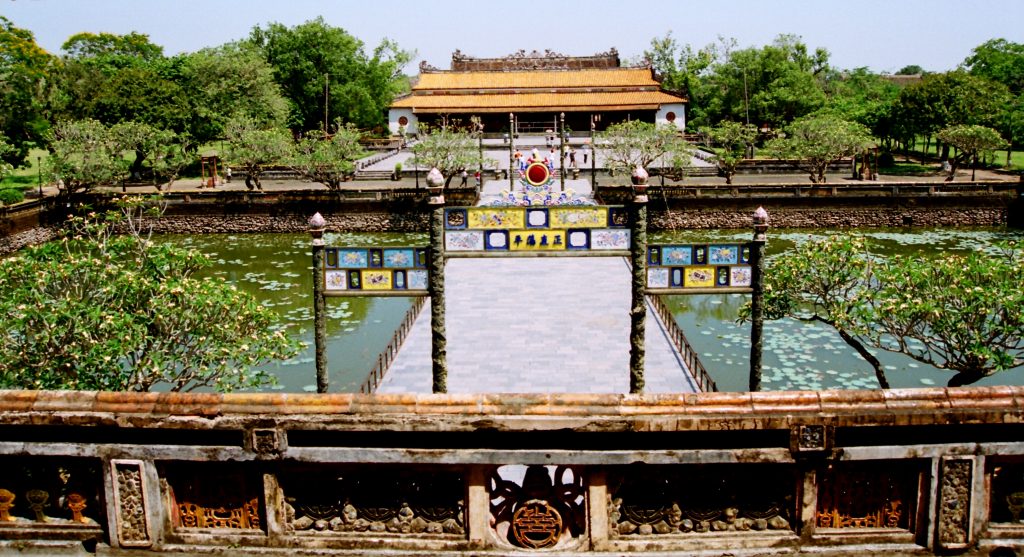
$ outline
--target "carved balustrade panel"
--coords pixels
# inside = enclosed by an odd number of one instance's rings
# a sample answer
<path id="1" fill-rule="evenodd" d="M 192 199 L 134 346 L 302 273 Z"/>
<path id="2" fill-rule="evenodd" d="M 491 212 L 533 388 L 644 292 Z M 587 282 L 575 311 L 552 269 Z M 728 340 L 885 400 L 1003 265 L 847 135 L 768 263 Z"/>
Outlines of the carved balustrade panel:
<path id="1" fill-rule="evenodd" d="M 913 530 L 922 468 L 918 462 L 866 461 L 862 462 L 843 462 L 832 465 L 819 474 L 818 501 L 815 525 L 819 528 L 864 528 Z"/>
<path id="2" fill-rule="evenodd" d="M 278 476 L 285 499 L 286 528 L 298 534 L 315 534 L 319 532 L 389 534 L 445 537 L 465 535 L 464 499 L 465 489 L 464 479 L 459 472 L 448 470 L 415 469 L 382 465 L 356 468 L 329 466 L 310 467 L 298 466 L 288 468 Z"/>
<path id="3" fill-rule="evenodd" d="M 262 481 L 259 475 L 236 464 L 232 470 L 223 464 L 205 464 L 168 466 L 161 475 L 165 478 L 167 488 L 170 492 L 172 525 L 177 529 L 207 529 L 260 530 L 264 527 L 261 512 Z"/>
<path id="4" fill-rule="evenodd" d="M 102 526 L 106 516 L 101 497 L 103 489 L 101 466 L 98 460 L 69 458 L 53 459 L 41 457 L 6 457 L 0 460 L 0 528 L 38 525 L 90 529 L 94 530 Z"/>
<path id="5" fill-rule="evenodd" d="M 989 500 L 990 506 L 990 522 L 1015 524 L 1019 526 L 1024 526 L 1024 460 L 1005 460 L 990 462 L 991 492 Z"/>
<path id="6" fill-rule="evenodd" d="M 498 538 L 516 547 L 534 550 L 554 548 L 569 549 L 579 545 L 586 531 L 586 489 L 579 469 L 566 466 L 534 466 L 511 465 L 497 468 L 490 476 L 488 483 L 492 524 Z"/>
<path id="7" fill-rule="evenodd" d="M 782 465 L 730 465 L 702 466 L 698 465 L 660 466 L 637 465 L 614 470 L 609 474 L 608 493 L 609 533 L 614 539 L 640 536 L 691 536 L 705 533 L 791 531 L 795 506 L 796 478 L 793 468 Z"/>

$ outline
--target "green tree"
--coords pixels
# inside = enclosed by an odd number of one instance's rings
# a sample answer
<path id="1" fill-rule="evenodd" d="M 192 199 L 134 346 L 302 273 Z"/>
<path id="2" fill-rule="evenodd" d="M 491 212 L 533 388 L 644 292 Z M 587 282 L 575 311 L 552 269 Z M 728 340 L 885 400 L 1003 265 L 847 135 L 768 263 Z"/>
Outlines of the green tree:
<path id="1" fill-rule="evenodd" d="M 996 126 L 1004 107 L 1011 99 L 1005 86 L 961 71 L 925 75 L 921 82 L 909 86 L 901 92 L 895 115 L 896 124 L 906 131 L 903 135 L 911 138 L 917 135 L 931 137 L 944 128 L 958 124 Z M 947 144 L 941 158 L 949 158 Z"/>
<path id="2" fill-rule="evenodd" d="M 1024 44 L 1016 43 L 1001 38 L 990 40 L 974 48 L 971 55 L 964 61 L 963 66 L 973 75 L 985 78 L 1005 85 L 1013 95 L 1024 93 Z"/>
<path id="3" fill-rule="evenodd" d="M 246 43 L 233 43 L 200 51 L 186 56 L 182 67 L 182 79 L 184 86 L 190 93 L 190 99 L 195 117 L 188 129 L 194 141 L 199 144 L 224 137 L 226 125 L 232 118 L 245 117 L 264 127 L 275 128 L 286 125 L 288 117 L 288 103 L 274 79 L 273 70 L 259 50 Z"/>
<path id="4" fill-rule="evenodd" d="M 51 153 L 46 162 L 46 173 L 52 180 L 56 181 L 61 192 L 67 195 L 87 192 L 98 186 L 117 184 L 128 176 L 130 164 L 124 157 L 122 144 L 106 126 L 95 120 L 84 120 L 72 122 L 61 122 L 55 125 L 51 131 L 50 142 Z"/>
<path id="5" fill-rule="evenodd" d="M 30 148 L 41 143 L 47 132 L 49 124 L 44 114 L 45 102 L 53 82 L 52 76 L 59 61 L 37 45 L 31 31 L 15 27 L 11 21 L 0 15 L 0 129 L 6 136 L 13 149 L 5 153 L 0 160 L 15 166 L 21 166 L 27 158 Z"/>
<path id="6" fill-rule="evenodd" d="M 5 157 L 11 154 L 16 149 L 7 141 L 7 137 L 2 133 L 0 133 L 0 183 L 13 172 L 13 165 L 5 161 Z"/>
<path id="7" fill-rule="evenodd" d="M 233 167 L 241 168 L 246 174 L 245 184 L 249 190 L 257 189 L 262 190 L 261 177 L 267 165 L 286 163 L 291 158 L 293 151 L 293 144 L 291 136 L 286 130 L 278 128 L 262 128 L 249 118 L 237 117 L 228 123 L 226 131 L 228 146 L 227 159 Z"/>
<path id="8" fill-rule="evenodd" d="M 927 72 L 923 69 L 920 65 L 912 64 L 903 67 L 894 74 L 897 75 L 922 75 Z"/>
<path id="9" fill-rule="evenodd" d="M 689 45 L 680 45 L 669 31 L 663 38 L 655 38 L 651 40 L 650 48 L 644 52 L 644 56 L 661 80 L 662 87 L 668 90 L 683 93 L 689 100 L 687 114 L 688 123 L 698 126 L 704 123 L 704 97 L 703 82 L 710 68 L 717 58 L 717 50 L 713 44 L 696 51 Z"/>
<path id="10" fill-rule="evenodd" d="M 888 143 L 894 137 L 893 116 L 899 98 L 901 87 L 879 75 L 871 72 L 866 68 L 858 68 L 850 71 L 830 75 L 826 89 L 828 99 L 824 110 L 843 119 L 859 123 L 868 128 L 874 136 Z"/>
<path id="11" fill-rule="evenodd" d="M 324 184 L 332 191 L 339 190 L 342 182 L 351 178 L 355 171 L 355 162 L 366 153 L 358 142 L 362 134 L 351 124 L 343 125 L 340 119 L 335 121 L 335 132 L 325 137 L 322 131 L 310 131 L 301 139 L 296 147 L 296 153 L 291 164 L 304 176 L 316 182 Z"/>
<path id="12" fill-rule="evenodd" d="M 412 146 L 413 157 L 411 163 L 424 168 L 436 168 L 446 177 L 445 188 L 458 173 L 467 169 L 477 168 L 481 166 L 493 166 L 494 161 L 485 158 L 481 160 L 476 137 L 471 131 L 457 129 L 450 127 L 432 128 L 421 126 L 421 133 L 419 141 Z"/>
<path id="13" fill-rule="evenodd" d="M 192 94 L 185 89 L 182 74 L 183 57 L 164 58 L 161 47 L 150 42 L 147 36 L 134 33 L 122 35 L 83 33 L 72 37 L 64 45 L 65 58 L 59 78 L 60 90 L 53 103 L 54 112 L 58 120 L 75 120 L 94 119 L 108 125 L 130 121 L 148 124 L 154 127 L 181 133 L 188 132 L 195 118 L 191 100 Z"/>
<path id="14" fill-rule="evenodd" d="M 1 388 L 147 391 L 155 387 L 180 392 L 206 387 L 221 391 L 261 387 L 273 379 L 256 367 L 267 361 L 293 356 L 297 347 L 280 330 L 270 331 L 276 318 L 252 297 L 219 280 L 196 278 L 196 271 L 210 264 L 200 253 L 150 241 L 140 226 L 140 214 L 130 209 L 117 216 L 91 216 L 71 221 L 68 235 L 60 241 L 27 249 L 0 262 L 0 326 L 5 338 L 0 345 L 0 384 Z M 113 230 L 126 230 L 130 233 L 116 236 Z"/>
<path id="15" fill-rule="evenodd" d="M 692 163 L 693 149 L 685 140 L 674 126 L 667 124 L 659 126 L 638 120 L 633 120 L 610 125 L 605 131 L 598 134 L 598 142 L 594 144 L 595 150 L 600 149 L 605 158 L 606 164 L 611 171 L 629 174 L 637 165 L 650 172 L 650 167 L 657 166 L 662 174 L 679 178 Z"/>
<path id="16" fill-rule="evenodd" d="M 1024 292 L 1019 288 L 1024 278 L 1024 257 L 1015 246 L 1003 246 L 998 253 L 972 252 L 967 255 L 950 254 L 930 260 L 916 255 L 897 255 L 883 259 L 872 253 L 864 238 L 845 236 L 805 242 L 795 249 L 767 261 L 765 269 L 765 318 L 772 319 L 787 317 L 823 323 L 833 327 L 850 346 L 873 367 L 881 388 L 889 387 L 885 371 L 869 347 L 900 353 L 932 366 L 955 373 L 948 383 L 950 387 L 971 384 L 996 372 L 1024 365 Z M 741 319 L 749 318 L 749 305 L 741 313 Z"/>
<path id="17" fill-rule="evenodd" d="M 964 255 L 948 254 L 936 259 L 926 260 L 912 256 L 895 256 L 877 267 L 874 274 L 875 282 L 871 284 L 870 310 L 862 319 L 870 320 L 871 342 L 878 347 L 907 355 L 916 360 L 954 373 L 947 384 L 952 387 L 968 385 L 997 372 L 1024 365 L 1024 291 L 1020 287 L 1024 278 L 1024 258 L 1018 248 L 1004 245 L 998 253 L 974 251 Z"/>
<path id="18" fill-rule="evenodd" d="M 704 98 L 706 123 L 728 120 L 780 128 L 795 119 L 816 111 L 824 105 L 826 97 L 821 84 L 828 70 L 829 53 L 820 47 L 811 53 L 806 45 L 795 35 L 780 35 L 772 43 L 761 48 L 734 50 L 735 41 L 723 41 L 718 52 L 718 62 L 713 65 L 701 86 L 707 93 Z"/>
<path id="19" fill-rule="evenodd" d="M 158 190 L 162 188 L 170 189 L 182 169 L 194 159 L 190 142 L 170 131 L 157 129 L 147 124 L 135 122 L 122 122 L 111 127 L 109 131 L 120 149 L 134 154 L 135 158 L 129 169 L 132 180 L 151 179 Z"/>
<path id="20" fill-rule="evenodd" d="M 369 56 L 364 52 L 364 44 L 343 29 L 330 26 L 321 17 L 291 28 L 275 22 L 265 28 L 255 27 L 248 40 L 260 49 L 274 70 L 275 78 L 291 104 L 291 128 L 297 130 L 322 129 L 325 125 L 325 103 L 329 115 L 363 127 L 384 125 L 386 110 L 401 85 L 401 71 L 411 58 L 411 54 L 398 48 L 394 42 L 384 39 Z"/>
<path id="21" fill-rule="evenodd" d="M 818 322 L 829 326 L 872 367 L 881 388 L 890 388 L 884 368 L 877 358 L 868 350 L 869 340 L 867 325 L 862 318 L 866 315 L 866 286 L 870 285 L 875 262 L 868 252 L 864 238 L 844 236 L 804 242 L 795 249 L 766 262 L 764 273 L 764 314 L 766 319 L 791 318 L 806 322 Z M 749 303 L 741 312 L 741 319 L 749 319 Z"/>
<path id="22" fill-rule="evenodd" d="M 856 155 L 875 144 L 875 140 L 863 125 L 826 114 L 809 116 L 796 120 L 788 127 L 786 136 L 773 139 L 766 143 L 765 149 L 777 158 L 791 160 L 796 167 L 809 173 L 810 181 L 815 184 L 825 183 L 828 166 L 842 158 Z"/>
<path id="23" fill-rule="evenodd" d="M 709 147 L 717 146 L 719 148 L 714 159 L 720 174 L 726 178 L 726 183 L 731 184 L 739 164 L 747 157 L 747 153 L 757 139 L 757 129 L 753 126 L 736 122 L 724 121 L 713 127 L 700 129 L 700 132 Z"/>
<path id="24" fill-rule="evenodd" d="M 983 153 L 1008 147 L 1008 143 L 1002 138 L 996 130 L 984 126 L 974 125 L 957 125 L 942 129 L 936 137 L 943 142 L 956 148 L 958 152 L 952 160 L 946 181 L 952 181 L 959 166 L 967 161 L 972 161 L 972 180 L 974 180 L 978 156 Z"/>

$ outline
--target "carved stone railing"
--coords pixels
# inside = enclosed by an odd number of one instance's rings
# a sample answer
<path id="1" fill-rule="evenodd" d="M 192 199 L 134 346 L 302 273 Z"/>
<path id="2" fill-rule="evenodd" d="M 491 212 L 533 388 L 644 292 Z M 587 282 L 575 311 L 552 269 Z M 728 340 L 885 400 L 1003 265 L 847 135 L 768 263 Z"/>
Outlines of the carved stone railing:
<path id="1" fill-rule="evenodd" d="M 154 553 L 290 555 L 507 554 L 552 549 L 558 554 L 805 554 L 826 555 L 1015 554 L 1024 544 L 1024 387 L 652 395 L 375 395 L 0 392 L 0 553 L 27 550 L 48 554 L 87 550 L 105 554 Z"/>

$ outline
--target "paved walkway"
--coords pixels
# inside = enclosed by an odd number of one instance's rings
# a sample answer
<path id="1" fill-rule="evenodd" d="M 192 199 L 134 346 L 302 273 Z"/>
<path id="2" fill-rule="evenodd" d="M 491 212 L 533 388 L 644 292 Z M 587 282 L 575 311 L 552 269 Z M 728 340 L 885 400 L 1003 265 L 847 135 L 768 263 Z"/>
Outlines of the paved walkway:
<path id="1" fill-rule="evenodd" d="M 450 259 L 446 267 L 446 306 L 448 386 L 449 393 L 626 393 L 629 389 L 629 340 L 630 270 L 622 257 L 594 258 L 532 258 Z M 431 393 L 430 310 L 425 306 L 377 392 L 386 393 Z M 648 308 L 646 347 L 645 392 L 693 392 L 697 390 L 652 309 Z"/>

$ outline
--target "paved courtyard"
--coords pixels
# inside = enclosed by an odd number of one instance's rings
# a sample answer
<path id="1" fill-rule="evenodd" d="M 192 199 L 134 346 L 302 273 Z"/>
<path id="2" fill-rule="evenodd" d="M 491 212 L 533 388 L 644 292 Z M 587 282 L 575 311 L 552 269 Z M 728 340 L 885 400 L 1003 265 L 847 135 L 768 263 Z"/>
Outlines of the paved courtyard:
<path id="1" fill-rule="evenodd" d="M 451 259 L 446 266 L 448 389 L 449 393 L 626 393 L 629 389 L 629 340 L 630 270 L 622 257 L 592 258 L 531 258 Z M 429 393 L 431 389 L 430 305 L 424 307 L 378 391 L 384 393 Z M 695 392 L 695 387 L 653 310 L 648 308 L 646 347 L 646 392 Z"/>

